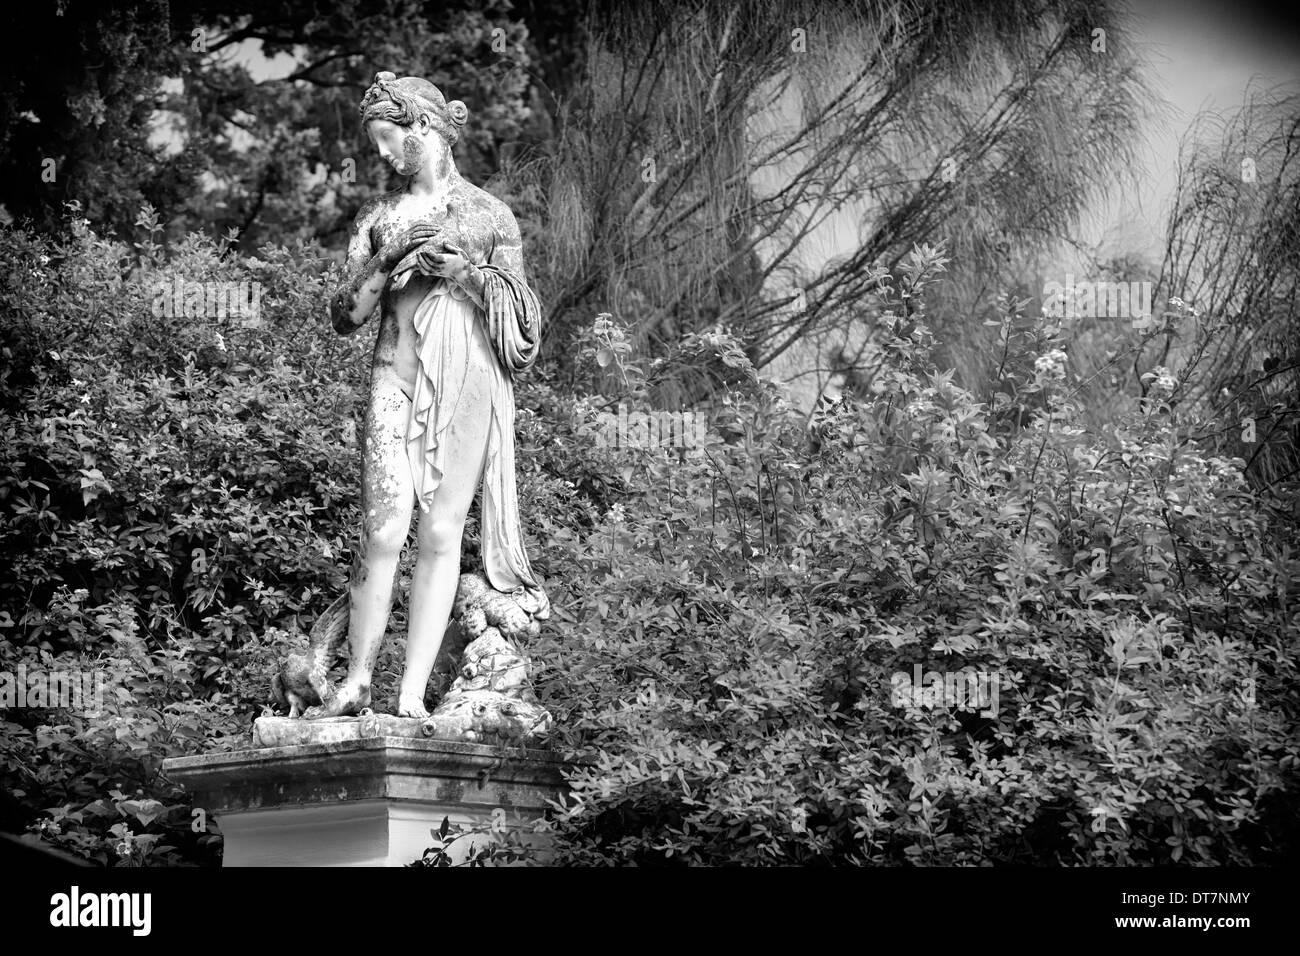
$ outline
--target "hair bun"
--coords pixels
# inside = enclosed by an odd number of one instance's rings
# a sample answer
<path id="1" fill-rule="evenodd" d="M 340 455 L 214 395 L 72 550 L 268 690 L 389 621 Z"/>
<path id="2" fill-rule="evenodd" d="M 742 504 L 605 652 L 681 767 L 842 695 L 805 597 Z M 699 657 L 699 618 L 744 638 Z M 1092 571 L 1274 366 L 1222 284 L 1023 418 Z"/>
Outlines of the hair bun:
<path id="1" fill-rule="evenodd" d="M 459 100 L 454 100 L 446 104 L 449 117 L 456 126 L 463 126 L 467 122 L 468 116 L 468 109 L 465 103 Z"/>

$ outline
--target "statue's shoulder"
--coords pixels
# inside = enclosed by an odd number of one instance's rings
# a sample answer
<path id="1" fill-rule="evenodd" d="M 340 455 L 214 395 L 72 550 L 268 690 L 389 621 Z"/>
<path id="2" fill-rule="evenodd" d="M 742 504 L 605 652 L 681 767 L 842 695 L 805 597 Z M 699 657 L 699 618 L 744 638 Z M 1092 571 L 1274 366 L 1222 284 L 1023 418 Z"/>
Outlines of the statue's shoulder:
<path id="1" fill-rule="evenodd" d="M 392 212 L 395 208 L 400 197 L 400 191 L 391 191 L 371 198 L 362 204 L 353 220 L 351 229 L 352 243 L 360 242 L 364 236 L 372 249 L 378 248 L 392 229 Z"/>
<path id="2" fill-rule="evenodd" d="M 389 211 L 395 207 L 402 194 L 402 190 L 394 190 L 374 197 L 364 202 L 357 213 L 356 223 L 374 224 L 383 218 Z"/>
<path id="3" fill-rule="evenodd" d="M 499 221 L 503 216 L 507 217 L 512 215 L 508 205 L 495 195 L 467 181 L 462 180 L 461 191 L 462 199 L 473 207 L 486 214 L 493 221 Z"/>

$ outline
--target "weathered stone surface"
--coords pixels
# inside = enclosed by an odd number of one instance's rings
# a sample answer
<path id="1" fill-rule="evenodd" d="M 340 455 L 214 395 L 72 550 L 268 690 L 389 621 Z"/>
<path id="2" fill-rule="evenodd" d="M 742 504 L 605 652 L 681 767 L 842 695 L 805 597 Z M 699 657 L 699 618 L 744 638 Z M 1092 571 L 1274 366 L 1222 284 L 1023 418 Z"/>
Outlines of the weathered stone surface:
<path id="1" fill-rule="evenodd" d="M 354 717 L 325 718 L 307 721 L 286 717 L 267 716 L 259 718 L 254 722 L 253 739 L 254 746 L 259 748 L 295 746 L 332 743 L 378 737 L 392 737 L 423 740 L 428 735 L 422 730 L 423 719 L 376 713 L 368 713 Z"/>
<path id="2" fill-rule="evenodd" d="M 524 749 L 510 750 L 481 744 L 415 737 L 408 724 L 420 724 L 417 719 L 375 715 L 376 725 L 395 727 L 395 721 L 407 721 L 406 735 L 360 736 L 367 718 L 353 718 L 350 729 L 342 719 L 322 731 L 339 735 L 333 739 L 260 748 L 230 753 L 173 758 L 164 762 L 163 773 L 198 796 L 203 807 L 215 812 L 280 806 L 297 803 L 322 803 L 368 799 L 458 799 L 478 805 L 514 807 L 542 810 L 563 784 L 560 759 L 550 752 Z M 322 722 L 261 717 L 268 738 L 282 732 L 287 741 L 293 734 L 322 728 Z"/>
<path id="3" fill-rule="evenodd" d="M 510 825 L 525 825 L 541 817 L 564 788 L 560 758 L 546 751 L 506 748 L 423 737 L 419 719 L 374 715 L 326 722 L 262 717 L 257 733 L 261 739 L 304 740 L 313 733 L 324 739 L 227 753 L 168 759 L 163 766 L 163 773 L 192 792 L 196 805 L 216 817 L 225 841 L 225 866 L 294 865 L 406 865 L 421 855 L 444 816 L 455 826 L 485 824 L 497 808 L 505 809 Z"/>

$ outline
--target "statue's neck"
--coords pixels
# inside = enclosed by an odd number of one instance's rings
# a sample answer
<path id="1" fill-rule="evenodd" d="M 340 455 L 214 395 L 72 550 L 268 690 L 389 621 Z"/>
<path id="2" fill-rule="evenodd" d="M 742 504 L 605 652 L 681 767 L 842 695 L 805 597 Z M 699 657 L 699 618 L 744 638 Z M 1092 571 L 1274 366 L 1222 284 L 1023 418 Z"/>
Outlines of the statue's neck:
<path id="1" fill-rule="evenodd" d="M 452 157 L 447 153 L 418 173 L 409 183 L 408 190 L 410 194 L 424 198 L 440 198 L 448 194 L 460 178 Z"/>

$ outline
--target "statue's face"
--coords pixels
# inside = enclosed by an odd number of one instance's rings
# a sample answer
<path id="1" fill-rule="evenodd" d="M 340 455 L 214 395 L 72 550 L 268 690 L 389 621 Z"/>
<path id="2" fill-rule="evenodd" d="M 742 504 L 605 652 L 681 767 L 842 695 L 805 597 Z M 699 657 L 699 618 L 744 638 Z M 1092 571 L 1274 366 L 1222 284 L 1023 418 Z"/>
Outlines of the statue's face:
<path id="1" fill-rule="evenodd" d="M 410 126 L 401 126 L 387 120 L 376 119 L 366 122 L 366 133 L 378 150 L 382 158 L 389 163 L 401 176 L 413 176 L 428 163 L 431 157 L 433 144 L 431 138 L 437 136 L 425 116 Z"/>

